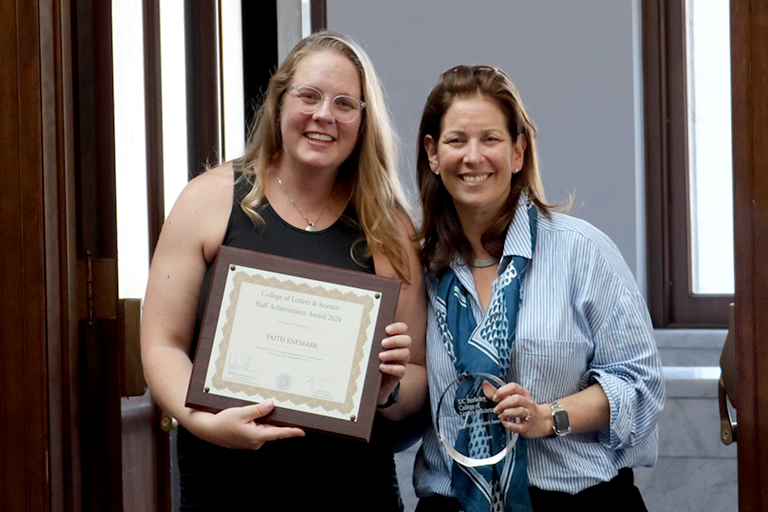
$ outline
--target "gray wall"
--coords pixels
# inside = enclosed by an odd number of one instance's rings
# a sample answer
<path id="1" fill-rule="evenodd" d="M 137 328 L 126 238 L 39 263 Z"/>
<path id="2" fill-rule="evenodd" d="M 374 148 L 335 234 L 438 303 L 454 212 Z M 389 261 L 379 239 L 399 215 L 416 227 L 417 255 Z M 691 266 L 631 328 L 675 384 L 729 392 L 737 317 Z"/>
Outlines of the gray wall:
<path id="1" fill-rule="evenodd" d="M 490 64 L 504 69 L 516 82 L 529 113 L 538 125 L 542 175 L 549 202 L 565 203 L 569 192 L 576 194 L 572 214 L 592 223 L 612 237 L 640 283 L 641 290 L 645 290 L 645 254 L 640 39 L 640 9 L 638 0 L 537 0 L 327 0 L 328 28 L 351 36 L 366 48 L 382 79 L 402 142 L 401 173 L 410 190 L 415 191 L 415 156 L 418 125 L 424 102 L 440 73 L 457 64 Z"/>

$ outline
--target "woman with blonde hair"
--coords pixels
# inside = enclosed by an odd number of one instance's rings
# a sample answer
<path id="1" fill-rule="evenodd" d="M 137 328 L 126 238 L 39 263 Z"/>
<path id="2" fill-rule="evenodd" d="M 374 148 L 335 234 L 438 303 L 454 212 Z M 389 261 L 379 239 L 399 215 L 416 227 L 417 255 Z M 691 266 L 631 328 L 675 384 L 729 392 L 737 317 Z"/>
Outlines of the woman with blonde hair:
<path id="1" fill-rule="evenodd" d="M 147 381 L 158 403 L 180 422 L 178 442 L 182 510 L 286 509 L 307 510 L 322 507 L 337 510 L 401 510 L 391 446 L 377 415 L 370 444 L 303 431 L 297 428 L 271 426 L 258 421 L 275 407 L 270 400 L 252 406 L 227 409 L 215 415 L 184 406 L 202 311 L 208 294 L 213 262 L 222 244 L 397 278 L 403 282 L 395 323 L 389 326 L 380 357 L 382 378 L 378 401 L 381 414 L 395 421 L 419 409 L 425 400 L 424 303 L 419 261 L 412 239 L 413 228 L 396 172 L 394 136 L 378 79 L 367 55 L 359 46 L 339 34 L 320 32 L 300 41 L 272 77 L 243 158 L 214 169 L 192 180 L 181 194 L 165 224 L 152 262 L 142 322 L 142 355 Z"/>

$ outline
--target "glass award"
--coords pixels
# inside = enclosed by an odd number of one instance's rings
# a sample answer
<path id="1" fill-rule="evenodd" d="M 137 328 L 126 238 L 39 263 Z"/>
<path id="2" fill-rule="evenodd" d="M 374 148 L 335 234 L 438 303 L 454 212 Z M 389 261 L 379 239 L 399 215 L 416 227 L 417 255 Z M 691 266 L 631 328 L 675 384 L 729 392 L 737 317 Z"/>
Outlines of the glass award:
<path id="1" fill-rule="evenodd" d="M 447 387 L 439 400 L 437 415 L 437 430 L 445 450 L 458 463 L 467 467 L 493 465 L 504 459 L 514 446 L 519 435 L 504 428 L 501 421 L 493 411 L 497 404 L 485 396 L 482 385 L 485 380 L 497 388 L 505 384 L 502 380 L 492 374 L 478 373 L 464 373 Z M 454 444 L 450 439 L 456 439 L 461 437 L 470 442 Z"/>

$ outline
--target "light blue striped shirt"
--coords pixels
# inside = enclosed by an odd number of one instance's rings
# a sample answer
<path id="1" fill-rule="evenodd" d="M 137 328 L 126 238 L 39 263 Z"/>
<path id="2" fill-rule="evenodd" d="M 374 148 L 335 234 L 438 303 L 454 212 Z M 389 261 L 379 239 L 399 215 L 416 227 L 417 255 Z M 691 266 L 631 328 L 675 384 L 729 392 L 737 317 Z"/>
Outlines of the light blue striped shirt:
<path id="1" fill-rule="evenodd" d="M 661 365 L 646 304 L 638 290 L 633 276 L 613 242 L 588 222 L 554 212 L 551 219 L 538 215 L 537 245 L 523 284 L 523 294 L 508 378 L 529 390 L 538 404 L 574 394 L 596 382 L 602 386 L 610 405 L 610 428 L 601 431 L 527 440 L 529 486 L 574 494 L 586 488 L 611 479 L 624 467 L 652 466 L 656 460 L 658 448 L 657 419 L 664 405 L 665 389 Z M 434 428 L 428 430 L 416 459 L 414 481 L 417 496 L 424 497 L 434 494 L 453 496 L 450 479 L 452 461 L 443 448 Z M 444 346 L 435 317 L 434 288 L 428 280 L 429 301 L 427 343 L 427 361 L 433 422 L 441 393 L 459 376 Z M 507 233 L 503 255 L 531 256 L 531 239 L 527 216 L 517 214 Z M 472 298 L 472 309 L 479 325 L 483 314 L 469 267 L 455 261 L 452 267 Z M 454 443 L 456 432 L 448 432 L 448 441 Z"/>

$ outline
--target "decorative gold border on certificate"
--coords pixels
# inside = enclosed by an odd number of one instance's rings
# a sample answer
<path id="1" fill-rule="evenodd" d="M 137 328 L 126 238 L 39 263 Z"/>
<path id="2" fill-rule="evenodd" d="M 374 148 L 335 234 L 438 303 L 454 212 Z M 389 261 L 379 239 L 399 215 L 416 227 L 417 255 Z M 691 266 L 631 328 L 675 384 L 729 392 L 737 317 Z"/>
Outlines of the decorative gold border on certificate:
<path id="1" fill-rule="evenodd" d="M 229 296 L 230 303 L 225 313 L 226 320 L 222 330 L 223 338 L 219 344 L 219 355 L 215 363 L 215 372 L 211 379 L 212 384 L 219 390 L 226 389 L 236 393 L 242 392 L 249 396 L 258 395 L 264 397 L 271 397 L 282 402 L 290 402 L 296 405 L 305 405 L 312 408 L 319 407 L 326 411 L 334 411 L 347 416 L 355 410 L 353 398 L 358 389 L 357 382 L 361 372 L 360 367 L 365 355 L 366 333 L 371 323 L 371 313 L 374 307 L 374 300 L 369 296 L 360 296 L 352 292 L 343 293 L 338 289 L 327 290 L 322 286 L 311 286 L 305 282 L 296 283 L 288 279 L 282 281 L 275 277 L 265 277 L 261 275 L 250 275 L 243 271 L 236 272 L 233 277 L 230 270 L 226 280 L 232 279 L 234 287 Z M 363 313 L 358 334 L 346 400 L 342 403 L 329 401 L 224 380 L 223 376 L 234 319 L 243 282 L 289 291 L 301 293 L 358 304 L 363 307 Z"/>

